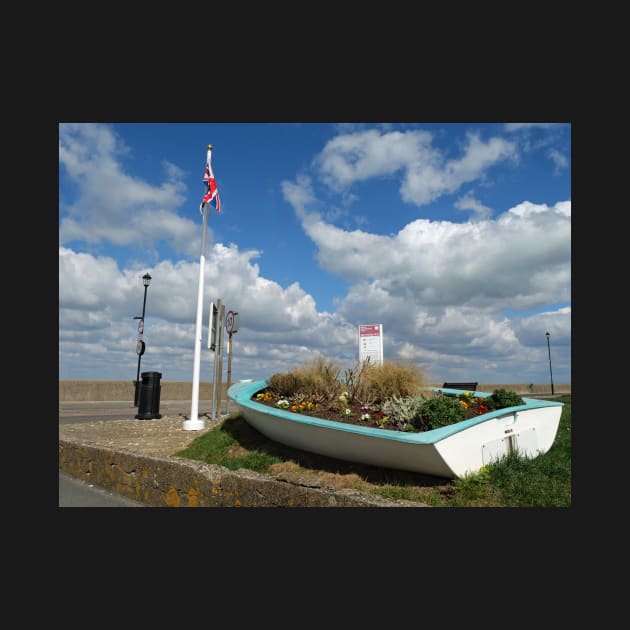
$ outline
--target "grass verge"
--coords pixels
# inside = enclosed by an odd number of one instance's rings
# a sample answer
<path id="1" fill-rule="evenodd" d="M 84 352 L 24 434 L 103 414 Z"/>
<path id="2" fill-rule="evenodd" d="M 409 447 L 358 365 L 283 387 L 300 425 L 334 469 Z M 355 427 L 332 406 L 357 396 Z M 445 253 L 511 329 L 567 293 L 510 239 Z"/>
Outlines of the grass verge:
<path id="1" fill-rule="evenodd" d="M 220 425 L 197 439 L 177 455 L 181 457 L 223 466 L 231 470 L 243 468 L 270 475 L 289 472 L 316 476 L 323 485 L 336 488 L 350 488 L 392 499 L 402 499 L 427 504 L 434 507 L 571 507 L 571 395 L 552 399 L 564 403 L 558 431 L 554 443 L 548 452 L 531 460 L 512 455 L 483 468 L 475 474 L 462 479 L 451 480 L 415 473 L 385 469 L 338 460 L 291 448 L 270 440 L 248 425 L 239 413 L 230 416 Z"/>

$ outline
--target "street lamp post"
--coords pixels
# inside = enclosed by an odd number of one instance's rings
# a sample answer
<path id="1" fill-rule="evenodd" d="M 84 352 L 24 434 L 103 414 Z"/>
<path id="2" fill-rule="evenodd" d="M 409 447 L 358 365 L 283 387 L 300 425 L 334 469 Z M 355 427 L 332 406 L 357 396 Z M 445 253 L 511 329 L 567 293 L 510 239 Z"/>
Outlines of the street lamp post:
<path id="1" fill-rule="evenodd" d="M 551 389 L 551 394 L 554 395 L 554 388 L 552 370 L 551 358 L 550 349 L 550 333 L 546 331 L 545 335 L 546 334 L 548 349 L 549 365 L 550 369 Z"/>
<path id="2" fill-rule="evenodd" d="M 152 278 L 148 272 L 142 277 L 144 288 L 144 296 L 142 313 L 142 317 L 134 317 L 134 319 L 139 319 L 138 332 L 139 330 L 139 337 L 136 350 L 138 355 L 137 374 L 135 384 L 134 405 L 136 408 L 139 404 L 139 392 L 140 390 L 139 385 L 140 373 L 141 359 L 145 349 L 145 345 L 142 336 L 144 327 L 145 310 L 146 306 L 147 290 L 150 284 Z"/>

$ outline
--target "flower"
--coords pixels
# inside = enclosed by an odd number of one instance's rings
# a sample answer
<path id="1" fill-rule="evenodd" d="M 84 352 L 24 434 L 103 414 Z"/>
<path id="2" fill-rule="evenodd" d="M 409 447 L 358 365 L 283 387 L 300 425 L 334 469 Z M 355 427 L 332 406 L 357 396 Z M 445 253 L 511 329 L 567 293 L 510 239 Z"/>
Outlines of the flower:
<path id="1" fill-rule="evenodd" d="M 276 403 L 279 408 L 285 409 L 289 408 L 290 404 L 286 399 L 281 399 Z"/>
<path id="2" fill-rule="evenodd" d="M 369 413 L 365 413 L 360 416 L 360 419 L 366 421 L 370 419 L 370 415 Z"/>
<path id="3" fill-rule="evenodd" d="M 348 408 L 346 408 L 343 413 L 344 416 L 348 417 L 353 415 L 351 410 Z"/>
<path id="4" fill-rule="evenodd" d="M 387 424 L 388 420 L 389 420 L 388 416 L 385 415 L 381 413 L 378 413 L 376 418 L 376 422 L 379 428 L 384 428 L 384 425 Z"/>
<path id="5" fill-rule="evenodd" d="M 491 409 L 485 403 L 485 399 L 482 397 L 476 396 L 470 392 L 465 392 L 457 396 L 458 397 L 460 405 L 466 410 L 468 418 L 487 413 Z"/>

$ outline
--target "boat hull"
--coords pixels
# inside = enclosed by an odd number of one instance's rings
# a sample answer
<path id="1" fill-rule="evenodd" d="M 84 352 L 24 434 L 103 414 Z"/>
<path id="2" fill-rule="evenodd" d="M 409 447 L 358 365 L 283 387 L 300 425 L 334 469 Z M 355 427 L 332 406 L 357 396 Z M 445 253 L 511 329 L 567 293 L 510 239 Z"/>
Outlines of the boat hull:
<path id="1" fill-rule="evenodd" d="M 524 405 L 502 409 L 448 426 L 424 432 L 415 433 L 373 428 L 316 418 L 270 407 L 250 399 L 267 386 L 266 380 L 234 384 L 228 389 L 228 396 L 239 408 L 246 422 L 271 440 L 295 448 L 347 461 L 450 478 L 464 477 L 514 451 L 531 458 L 547 452 L 553 443 L 558 429 L 563 403 L 524 398 Z M 475 392 L 477 396 L 485 397 L 491 394 Z M 459 390 L 447 390 L 456 394 Z"/>

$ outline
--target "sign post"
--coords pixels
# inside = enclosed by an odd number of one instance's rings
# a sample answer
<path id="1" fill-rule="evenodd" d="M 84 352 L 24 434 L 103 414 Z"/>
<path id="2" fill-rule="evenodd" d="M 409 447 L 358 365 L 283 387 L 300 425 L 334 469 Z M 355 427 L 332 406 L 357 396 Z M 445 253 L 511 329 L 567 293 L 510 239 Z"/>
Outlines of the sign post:
<path id="1" fill-rule="evenodd" d="M 212 304 L 210 311 L 209 322 L 208 348 L 215 353 L 214 360 L 212 388 L 212 399 L 211 418 L 213 421 L 216 417 L 217 401 L 217 385 L 219 365 L 219 358 L 221 351 L 221 324 L 220 322 L 222 306 L 222 300 L 218 299 L 216 305 Z"/>
<path id="2" fill-rule="evenodd" d="M 371 365 L 382 365 L 383 361 L 383 328 L 382 324 L 372 324 L 368 325 L 359 325 L 359 363 L 362 364 L 369 359 Z"/>
<path id="3" fill-rule="evenodd" d="M 223 328 L 225 316 L 225 307 L 222 303 L 219 310 L 219 318 L 217 322 L 217 349 L 216 356 L 218 360 L 217 365 L 219 370 L 215 370 L 215 378 L 212 380 L 216 381 L 216 388 L 218 395 L 216 404 L 214 404 L 214 397 L 213 400 L 214 408 L 213 419 L 216 419 L 217 415 L 220 415 L 222 398 L 222 386 L 223 352 L 224 340 Z"/>
<path id="4" fill-rule="evenodd" d="M 228 358 L 227 381 L 226 392 L 231 387 L 231 380 L 232 348 L 232 335 L 237 332 L 239 325 L 239 313 L 231 310 L 226 315 L 225 326 L 228 336 Z M 229 414 L 229 407 L 230 401 L 227 397 L 226 410 L 226 414 Z"/>

